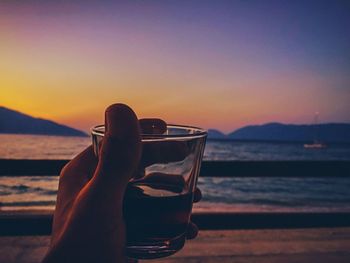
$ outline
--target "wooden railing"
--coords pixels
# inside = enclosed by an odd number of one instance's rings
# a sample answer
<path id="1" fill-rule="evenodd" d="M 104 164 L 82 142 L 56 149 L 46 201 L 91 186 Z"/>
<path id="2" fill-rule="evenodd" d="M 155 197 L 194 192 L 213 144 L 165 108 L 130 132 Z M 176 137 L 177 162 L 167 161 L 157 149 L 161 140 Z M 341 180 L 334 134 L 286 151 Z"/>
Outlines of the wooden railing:
<path id="1" fill-rule="evenodd" d="M 350 161 L 203 161 L 200 176 L 203 177 L 350 177 Z M 13 176 L 34 175 L 38 176 L 43 175 L 52 175 L 57 176 L 62 168 L 69 160 L 28 160 L 6 159 L 0 159 L 0 176 L 4 176 L 8 175 Z"/>
<path id="2" fill-rule="evenodd" d="M 297 228 L 350 226 L 350 212 L 324 212 L 320 213 L 310 212 L 295 212 L 233 213 L 225 213 L 199 212 L 192 214 L 192 220 L 198 225 L 200 229 L 251 229 L 274 228 Z M 209 161 L 205 161 L 202 165 L 200 176 L 205 177 L 346 177 L 350 179 L 350 161 L 246 161 Z M 49 235 L 51 232 L 52 214 L 48 213 L 43 214 L 41 213 L 0 213 L 0 236 L 9 235 Z M 43 176 L 57 176 L 62 168 L 69 160 L 16 160 L 0 159 L 0 176 L 26 176 L 30 175 Z"/>

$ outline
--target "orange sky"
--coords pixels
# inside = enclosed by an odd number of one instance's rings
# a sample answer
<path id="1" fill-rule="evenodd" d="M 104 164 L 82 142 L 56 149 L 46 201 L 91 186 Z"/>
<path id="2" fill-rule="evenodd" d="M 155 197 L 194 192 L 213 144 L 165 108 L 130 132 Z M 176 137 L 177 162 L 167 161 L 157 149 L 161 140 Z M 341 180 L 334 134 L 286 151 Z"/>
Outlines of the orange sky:
<path id="1" fill-rule="evenodd" d="M 289 35 L 276 37 L 275 30 L 264 16 L 263 11 L 255 10 L 262 18 L 247 17 L 243 14 L 229 22 L 224 15 L 211 14 L 211 9 L 200 9 L 192 14 L 191 7 L 186 7 L 189 16 L 184 15 L 180 7 L 156 7 L 151 8 L 127 6 L 111 11 L 107 9 L 94 12 L 93 8 L 68 12 L 51 12 L 56 8 L 46 9 L 25 8 L 19 4 L 22 9 L 10 4 L 6 9 L 12 12 L 0 12 L 0 30 L 1 34 L 0 49 L 0 87 L 1 91 L 0 105 L 38 117 L 46 118 L 87 131 L 90 127 L 103 121 L 103 111 L 110 103 L 121 102 L 129 104 L 137 113 L 139 117 L 159 117 L 169 122 L 215 128 L 228 132 L 247 124 L 256 124 L 274 121 L 300 123 L 312 122 L 314 112 L 319 110 L 321 122 L 350 122 L 349 61 L 341 62 L 338 58 L 345 54 L 340 44 L 348 44 L 348 39 L 337 39 L 333 35 L 335 51 L 331 54 L 306 52 L 311 40 L 309 32 L 303 32 L 303 26 L 284 24 Z M 225 12 L 225 7 L 218 5 L 213 9 Z M 245 18 L 250 24 L 246 27 Z"/>

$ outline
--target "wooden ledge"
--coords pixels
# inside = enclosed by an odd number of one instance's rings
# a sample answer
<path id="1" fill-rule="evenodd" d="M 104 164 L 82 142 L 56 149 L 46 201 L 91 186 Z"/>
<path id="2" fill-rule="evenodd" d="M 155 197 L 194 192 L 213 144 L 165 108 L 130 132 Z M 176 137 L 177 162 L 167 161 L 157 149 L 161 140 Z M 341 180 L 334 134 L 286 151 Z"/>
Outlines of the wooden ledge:
<path id="1" fill-rule="evenodd" d="M 221 213 L 199 212 L 192 213 L 192 221 L 202 230 L 214 230 L 237 229 L 280 229 L 303 228 L 339 227 L 350 227 L 350 212 L 318 213 L 281 212 L 247 213 Z M 52 215 L 50 212 L 38 213 L 39 212 L 23 213 L 16 212 L 12 213 L 0 213 L 0 236 L 33 235 L 50 235 L 52 223 Z"/>

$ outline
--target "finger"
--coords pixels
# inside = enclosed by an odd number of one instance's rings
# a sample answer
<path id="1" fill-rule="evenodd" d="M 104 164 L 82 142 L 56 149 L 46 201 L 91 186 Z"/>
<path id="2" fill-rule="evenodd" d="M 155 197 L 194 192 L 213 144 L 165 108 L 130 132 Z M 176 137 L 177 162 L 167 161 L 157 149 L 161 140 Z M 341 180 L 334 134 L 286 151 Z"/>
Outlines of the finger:
<path id="1" fill-rule="evenodd" d="M 190 222 L 187 229 L 186 238 L 189 239 L 193 239 L 197 236 L 199 231 L 197 226 L 194 223 Z"/>
<path id="2" fill-rule="evenodd" d="M 93 147 L 89 146 L 82 152 L 65 165 L 60 174 L 59 190 L 61 194 L 68 198 L 68 197 L 72 197 L 76 195 L 84 186 L 91 178 L 96 168 L 97 164 L 97 159 L 93 151 Z"/>
<path id="3" fill-rule="evenodd" d="M 95 170 L 97 163 L 97 159 L 93 151 L 93 147 L 89 146 L 82 152 L 70 161 L 62 170 L 60 174 L 59 184 L 57 197 L 56 206 L 55 216 L 53 222 L 53 232 L 56 232 L 57 229 L 61 229 L 65 223 L 65 219 L 67 215 L 66 211 L 70 209 L 76 197 L 84 186 L 88 183 L 92 176 Z"/>
<path id="4" fill-rule="evenodd" d="M 116 192 L 120 189 L 124 191 L 128 182 L 138 165 L 141 153 L 141 144 L 139 123 L 135 113 L 127 106 L 123 104 L 115 104 L 108 107 L 105 114 L 105 125 L 106 129 L 99 155 L 99 162 L 94 176 L 94 180 L 103 185 L 103 188 L 111 188 Z"/>
<path id="5" fill-rule="evenodd" d="M 74 179 L 76 179 L 80 177 L 84 177 L 86 176 L 91 178 L 96 168 L 98 160 L 93 151 L 93 149 L 92 145 L 90 145 L 83 151 L 76 156 L 64 166 L 61 172 L 61 176 L 70 177 L 74 177 Z"/>
<path id="6" fill-rule="evenodd" d="M 167 126 L 166 122 L 160 119 L 154 118 L 143 118 L 145 119 L 140 119 L 139 121 L 142 134 L 162 134 L 167 131 Z"/>
<path id="7" fill-rule="evenodd" d="M 170 141 L 166 142 L 162 141 L 156 142 L 144 142 L 143 147 L 143 152 L 141 164 L 141 168 L 151 165 L 158 162 L 162 163 L 165 162 L 174 162 L 183 160 L 187 156 L 189 152 L 188 146 L 186 142 L 176 141 Z M 150 118 L 146 119 L 140 119 L 139 121 L 142 133 L 142 134 L 147 135 L 154 135 L 158 134 L 160 135 L 165 133 L 167 129 L 167 125 L 165 121 L 155 118 Z"/>
<path id="8" fill-rule="evenodd" d="M 200 201 L 202 198 L 202 194 L 200 189 L 198 188 L 196 188 L 194 192 L 193 202 L 195 203 Z"/>

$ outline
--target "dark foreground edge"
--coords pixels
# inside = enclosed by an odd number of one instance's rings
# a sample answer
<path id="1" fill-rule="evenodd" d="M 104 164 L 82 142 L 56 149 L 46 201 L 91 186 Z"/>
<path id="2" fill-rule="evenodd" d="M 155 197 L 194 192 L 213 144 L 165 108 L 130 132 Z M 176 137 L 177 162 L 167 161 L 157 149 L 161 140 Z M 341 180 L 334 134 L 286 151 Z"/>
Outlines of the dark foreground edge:
<path id="1" fill-rule="evenodd" d="M 350 227 L 350 213 L 274 213 L 221 213 L 199 212 L 192 215 L 192 221 L 198 225 L 199 229 L 204 230 L 242 229 L 279 229 L 302 228 L 338 227 Z M 14 213 L 12 214 L 0 214 L 0 236 L 37 235 L 51 235 L 52 214 L 28 214 Z"/>
<path id="2" fill-rule="evenodd" d="M 203 161 L 200 174 L 201 177 L 287 177 L 350 177 L 350 161 Z M 0 159 L 0 176 L 29 176 L 33 175 L 38 176 L 58 176 L 63 166 L 70 160 L 26 160 L 4 159 Z"/>

